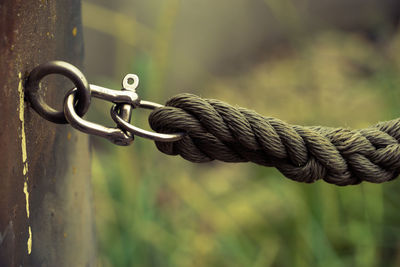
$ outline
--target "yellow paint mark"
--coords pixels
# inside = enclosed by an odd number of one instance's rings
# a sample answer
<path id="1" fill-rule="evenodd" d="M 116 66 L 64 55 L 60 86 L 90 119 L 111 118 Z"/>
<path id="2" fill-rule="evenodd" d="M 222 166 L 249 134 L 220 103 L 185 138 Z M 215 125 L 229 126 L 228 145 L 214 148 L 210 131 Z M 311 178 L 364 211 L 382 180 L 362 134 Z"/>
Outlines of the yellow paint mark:
<path id="1" fill-rule="evenodd" d="M 27 159 L 26 138 L 25 130 L 24 115 L 24 98 L 23 85 L 22 74 L 18 72 L 19 82 L 18 86 L 19 98 L 19 118 L 21 122 L 21 142 L 22 162 L 23 166 L 24 186 L 23 191 L 25 196 L 26 202 L 26 210 L 28 221 L 30 214 L 29 202 L 28 179 L 28 163 Z M 28 225 L 29 236 L 27 242 L 27 246 L 28 254 L 31 254 L 32 244 L 32 233 L 30 225 Z"/>
<path id="2" fill-rule="evenodd" d="M 28 254 L 31 254 L 32 248 L 32 233 L 30 225 L 28 229 L 29 231 L 29 237 L 27 243 Z"/>
<path id="3" fill-rule="evenodd" d="M 74 27 L 72 31 L 72 35 L 75 36 L 77 35 L 77 27 Z"/>
<path id="4" fill-rule="evenodd" d="M 23 167 L 23 175 L 25 176 L 27 173 L 28 172 L 26 164 L 24 164 Z"/>
<path id="5" fill-rule="evenodd" d="M 64 232 L 64 238 L 66 238 L 68 236 L 67 233 Z"/>
<path id="6" fill-rule="evenodd" d="M 31 217 L 30 216 L 29 202 L 29 198 L 28 185 L 26 180 L 24 183 L 24 190 L 26 201 L 26 208 L 27 218 Z"/>
<path id="7" fill-rule="evenodd" d="M 69 131 L 67 134 L 67 140 L 70 140 L 72 135 L 71 134 Z"/>
<path id="8" fill-rule="evenodd" d="M 72 167 L 72 172 L 75 176 L 77 170 L 76 167 Z"/>
<path id="9" fill-rule="evenodd" d="M 24 123 L 24 95 L 23 90 L 22 77 L 21 73 L 18 74 L 19 78 L 19 83 L 18 87 L 19 97 L 19 118 L 22 124 L 21 133 L 21 137 L 22 159 L 24 165 L 27 159 L 26 144 L 26 139 Z"/>

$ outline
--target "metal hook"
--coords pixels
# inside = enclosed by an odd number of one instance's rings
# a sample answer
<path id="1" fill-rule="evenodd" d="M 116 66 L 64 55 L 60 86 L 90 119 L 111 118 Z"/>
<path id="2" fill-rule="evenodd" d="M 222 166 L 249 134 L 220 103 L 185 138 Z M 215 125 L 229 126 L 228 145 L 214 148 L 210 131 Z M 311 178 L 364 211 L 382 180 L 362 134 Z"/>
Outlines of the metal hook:
<path id="1" fill-rule="evenodd" d="M 91 134 L 106 138 L 115 144 L 125 146 L 130 144 L 134 140 L 134 136 L 129 133 L 126 133 L 119 128 L 112 128 L 103 126 L 83 119 L 76 112 L 74 106 L 77 89 L 75 88 L 70 90 L 66 96 L 64 102 L 64 113 L 67 120 L 73 127 L 88 134 Z M 123 90 L 119 91 L 110 89 L 95 85 L 90 85 L 91 93 L 93 97 L 117 103 L 123 104 L 129 106 L 130 108 L 139 105 L 139 99 L 137 93 L 131 90 Z M 127 119 L 129 120 L 130 114 Z"/>

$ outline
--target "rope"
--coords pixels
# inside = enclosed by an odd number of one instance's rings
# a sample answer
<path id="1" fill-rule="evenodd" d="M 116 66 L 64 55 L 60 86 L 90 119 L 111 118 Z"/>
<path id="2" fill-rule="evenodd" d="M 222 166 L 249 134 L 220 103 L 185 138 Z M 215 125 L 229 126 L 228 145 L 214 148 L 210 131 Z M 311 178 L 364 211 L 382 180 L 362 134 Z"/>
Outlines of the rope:
<path id="1" fill-rule="evenodd" d="M 253 162 L 260 165 L 276 167 L 285 176 L 296 181 L 310 183 L 320 179 L 336 185 L 351 185 L 358 184 L 363 181 L 378 183 L 389 181 L 397 177 L 400 171 L 400 119 L 382 122 L 366 129 L 354 130 L 343 128 L 334 128 L 318 126 L 305 126 L 291 125 L 275 118 L 262 116 L 251 110 L 233 106 L 218 100 L 201 98 L 191 94 L 180 94 L 169 100 L 164 107 L 154 110 L 149 117 L 149 122 L 153 130 L 164 133 L 186 132 L 185 137 L 179 141 L 173 142 L 156 142 L 156 146 L 160 151 L 169 155 L 180 155 L 187 160 L 198 163 L 216 160 L 227 162 Z"/>

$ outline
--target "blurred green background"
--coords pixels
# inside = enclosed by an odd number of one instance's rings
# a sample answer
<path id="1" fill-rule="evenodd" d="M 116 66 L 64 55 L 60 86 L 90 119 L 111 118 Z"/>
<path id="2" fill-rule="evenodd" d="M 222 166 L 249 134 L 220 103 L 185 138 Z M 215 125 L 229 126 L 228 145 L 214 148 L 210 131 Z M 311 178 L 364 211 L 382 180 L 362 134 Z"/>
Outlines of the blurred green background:
<path id="1" fill-rule="evenodd" d="M 86 57 L 86 72 L 91 83 L 117 89 L 121 88 L 120 82 L 126 73 L 137 73 L 140 78 L 139 93 L 142 99 L 163 103 L 170 97 L 181 92 L 189 92 L 253 109 L 264 115 L 276 117 L 291 123 L 310 125 L 365 127 L 375 122 L 400 117 L 400 30 L 398 26 L 400 2 L 393 0 L 219 0 L 121 0 L 115 1 L 91 0 L 83 2 L 83 16 Z M 91 139 L 93 146 L 93 180 L 99 254 L 101 266 L 394 266 L 400 266 L 400 182 L 395 181 L 380 185 L 365 183 L 356 186 L 338 187 L 320 181 L 314 184 L 300 184 L 287 179 L 276 170 L 251 164 L 232 164 L 216 162 L 205 164 L 194 164 L 177 157 L 167 156 L 159 152 L 151 141 L 139 138 L 129 147 L 117 147 L 108 142 L 95 137 Z M 98 101 L 95 110 L 89 114 L 92 119 L 113 125 L 108 118 L 109 107 Z M 133 116 L 134 123 L 147 128 L 147 111 L 135 110 Z"/>

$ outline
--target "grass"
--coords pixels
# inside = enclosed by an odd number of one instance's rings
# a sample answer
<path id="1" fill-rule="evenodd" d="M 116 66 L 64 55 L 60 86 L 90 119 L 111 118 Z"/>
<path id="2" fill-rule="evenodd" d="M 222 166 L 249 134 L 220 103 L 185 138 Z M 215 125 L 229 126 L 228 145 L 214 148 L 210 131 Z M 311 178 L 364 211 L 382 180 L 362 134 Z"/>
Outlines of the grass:
<path id="1" fill-rule="evenodd" d="M 285 178 L 276 170 L 251 164 L 215 163 L 196 165 L 177 157 L 171 157 L 161 154 L 150 141 L 137 138 L 129 148 L 116 147 L 104 141 L 94 140 L 97 146 L 93 151 L 93 179 L 100 264 L 104 266 L 321 266 L 396 266 L 400 264 L 398 253 L 400 246 L 399 183 L 395 181 L 380 185 L 364 183 L 356 186 L 338 187 L 320 181 L 314 184 L 300 184 Z M 293 123 L 337 126 L 364 127 L 374 122 L 399 116 L 399 102 L 400 34 L 388 39 L 381 46 L 359 35 L 330 30 L 299 41 L 296 36 L 296 45 L 281 55 L 257 62 L 240 75 L 209 75 L 204 90 L 194 90 L 205 97 L 216 98 L 257 110 L 261 114 L 274 116 Z M 133 58 L 126 59 L 132 71 L 138 73 L 141 79 L 141 95 L 148 100 L 164 99 L 177 89 L 166 90 L 168 70 L 171 64 L 170 45 L 179 8 L 178 1 L 170 0 L 161 7 L 159 17 L 152 33 L 153 48 L 137 51 Z M 277 15 L 279 10 L 278 1 L 265 1 L 275 7 Z M 135 123 L 145 125 L 147 119 L 135 117 Z"/>

